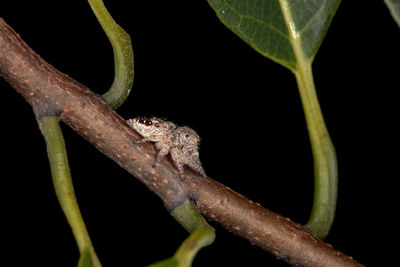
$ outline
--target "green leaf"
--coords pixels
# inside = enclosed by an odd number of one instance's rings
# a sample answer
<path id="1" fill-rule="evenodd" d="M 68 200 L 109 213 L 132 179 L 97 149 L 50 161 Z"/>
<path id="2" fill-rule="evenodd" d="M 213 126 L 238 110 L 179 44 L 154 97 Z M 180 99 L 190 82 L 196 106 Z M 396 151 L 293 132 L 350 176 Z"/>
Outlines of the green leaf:
<path id="1" fill-rule="evenodd" d="M 85 249 L 81 254 L 77 267 L 93 267 L 93 264 L 89 249 Z"/>
<path id="2" fill-rule="evenodd" d="M 230 29 L 257 51 L 263 55 L 292 70 L 297 70 L 298 60 L 307 60 L 312 61 L 324 37 L 339 4 L 341 0 L 229 0 L 207 0 L 221 21 Z"/>
<path id="3" fill-rule="evenodd" d="M 322 239 L 326 237 L 330 230 L 335 214 L 337 195 L 337 165 L 336 154 L 323 118 L 315 90 L 311 66 L 312 62 L 323 39 L 341 0 L 212 0 L 208 0 L 209 4 L 213 7 L 221 21 L 230 29 L 261 54 L 292 70 L 296 77 L 306 119 L 314 160 L 314 201 L 310 218 L 306 226 L 318 237 Z"/>
<path id="4" fill-rule="evenodd" d="M 390 11 L 391 14 L 393 18 L 397 23 L 400 28 L 400 0 L 385 0 L 385 2 Z"/>

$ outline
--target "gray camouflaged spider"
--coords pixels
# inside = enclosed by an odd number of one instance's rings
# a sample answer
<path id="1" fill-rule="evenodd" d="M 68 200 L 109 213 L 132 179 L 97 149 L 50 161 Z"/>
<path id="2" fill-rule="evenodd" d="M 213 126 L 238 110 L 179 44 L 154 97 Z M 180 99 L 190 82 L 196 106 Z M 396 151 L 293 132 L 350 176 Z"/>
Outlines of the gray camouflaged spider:
<path id="1" fill-rule="evenodd" d="M 128 125 L 139 133 L 143 138 L 137 143 L 141 143 L 149 141 L 154 142 L 158 152 L 154 163 L 154 167 L 163 156 L 170 154 L 173 161 L 178 170 L 181 177 L 183 176 L 184 172 L 183 166 L 186 165 L 198 173 L 205 177 L 207 177 L 199 159 L 198 147 L 200 140 L 200 138 L 194 130 L 186 126 L 181 127 L 171 122 L 163 120 L 159 118 L 145 118 L 140 117 L 127 120 Z"/>

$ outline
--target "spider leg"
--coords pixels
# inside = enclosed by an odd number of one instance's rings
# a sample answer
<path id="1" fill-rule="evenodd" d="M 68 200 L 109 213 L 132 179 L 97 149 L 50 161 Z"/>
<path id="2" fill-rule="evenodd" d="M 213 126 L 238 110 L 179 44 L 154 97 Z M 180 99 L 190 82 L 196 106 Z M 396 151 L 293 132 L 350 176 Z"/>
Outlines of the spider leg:
<path id="1" fill-rule="evenodd" d="M 173 161 L 179 172 L 180 178 L 182 179 L 184 174 L 184 170 L 183 165 L 184 167 L 184 162 L 183 162 L 180 150 L 178 148 L 174 147 L 175 148 L 172 148 L 170 153 Z"/>
<path id="2" fill-rule="evenodd" d="M 153 142 L 158 142 L 165 139 L 165 137 L 161 135 L 149 135 L 151 136 L 144 137 L 140 140 L 139 141 L 135 141 L 134 144 L 139 144 L 150 141 Z"/>
<path id="3" fill-rule="evenodd" d="M 190 168 L 194 170 L 198 173 L 204 177 L 208 177 L 207 176 L 203 168 L 199 158 L 199 154 L 197 151 L 193 153 L 191 153 L 191 160 L 188 160 L 186 163 Z"/>
<path id="4" fill-rule="evenodd" d="M 154 160 L 152 167 L 155 168 L 158 164 L 160 162 L 161 158 L 167 155 L 170 151 L 170 146 L 158 146 L 159 143 L 156 143 L 156 146 L 159 150 Z"/>

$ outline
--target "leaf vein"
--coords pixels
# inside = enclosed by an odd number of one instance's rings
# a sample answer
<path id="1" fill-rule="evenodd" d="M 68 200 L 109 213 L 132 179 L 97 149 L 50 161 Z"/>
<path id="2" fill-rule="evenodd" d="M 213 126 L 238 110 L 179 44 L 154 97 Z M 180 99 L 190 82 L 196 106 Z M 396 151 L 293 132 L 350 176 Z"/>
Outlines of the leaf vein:
<path id="1" fill-rule="evenodd" d="M 298 31 L 299 34 L 303 33 L 311 24 L 316 18 L 323 10 L 326 5 L 326 2 L 328 1 L 324 1 L 322 5 L 320 7 L 312 16 L 309 20 L 304 26 L 303 28 Z"/>
<path id="2" fill-rule="evenodd" d="M 249 15 L 245 15 L 241 13 L 235 8 L 226 1 L 228 0 L 224 0 L 225 5 L 235 13 L 241 18 L 252 20 L 272 30 L 280 35 L 286 39 L 288 39 L 288 36 L 284 33 L 280 31 L 280 30 L 269 24 L 268 24 L 261 20 L 255 18 Z M 240 27 L 240 22 L 238 27 L 239 29 Z"/>

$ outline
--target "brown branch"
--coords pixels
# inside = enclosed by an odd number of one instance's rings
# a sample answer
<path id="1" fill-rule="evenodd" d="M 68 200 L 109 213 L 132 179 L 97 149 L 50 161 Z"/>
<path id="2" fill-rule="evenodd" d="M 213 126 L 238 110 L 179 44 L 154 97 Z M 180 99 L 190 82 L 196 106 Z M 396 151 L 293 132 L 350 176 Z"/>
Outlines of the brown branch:
<path id="1" fill-rule="evenodd" d="M 337 251 L 330 246 L 316 238 L 301 226 L 256 204 L 235 192 L 211 179 L 198 176 L 186 169 L 185 179 L 181 180 L 177 171 L 167 159 L 163 159 L 159 167 L 151 168 L 156 151 L 153 145 L 146 144 L 135 145 L 134 141 L 138 140 L 139 135 L 126 125 L 125 120 L 108 107 L 102 99 L 87 88 L 54 68 L 33 52 L 4 20 L 0 18 L 0 73 L 32 106 L 37 119 L 45 115 L 60 115 L 60 119 L 66 123 L 103 153 L 109 157 L 145 184 L 162 199 L 167 209 L 171 209 L 188 198 L 193 199 L 196 203 L 198 210 L 207 217 L 218 222 L 231 231 L 247 239 L 254 244 L 293 264 L 305 266 L 363 266 L 351 258 Z"/>

